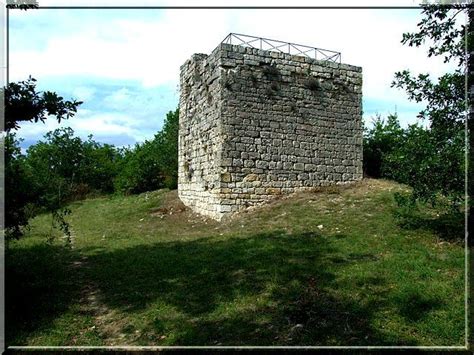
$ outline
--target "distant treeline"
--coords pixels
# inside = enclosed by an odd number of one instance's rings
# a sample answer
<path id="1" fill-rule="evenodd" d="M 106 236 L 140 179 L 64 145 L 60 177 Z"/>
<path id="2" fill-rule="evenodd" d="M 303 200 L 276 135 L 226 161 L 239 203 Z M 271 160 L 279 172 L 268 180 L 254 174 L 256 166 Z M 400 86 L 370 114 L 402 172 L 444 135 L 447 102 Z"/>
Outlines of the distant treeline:
<path id="1" fill-rule="evenodd" d="M 72 128 L 62 128 L 46 134 L 43 140 L 29 147 L 25 155 L 21 153 L 20 142 L 15 133 L 7 132 L 5 140 L 5 189 L 7 238 L 20 236 L 24 227 L 28 224 L 28 219 L 41 212 L 63 213 L 64 207 L 69 202 L 95 195 L 112 194 L 132 194 L 164 188 L 177 188 L 178 154 L 178 110 L 168 113 L 162 130 L 156 134 L 152 140 L 146 141 L 131 148 L 120 148 L 94 141 L 91 135 L 86 141 L 74 136 Z M 389 115 L 386 120 L 377 117 L 372 128 L 364 130 L 364 174 L 371 177 L 392 179 L 413 187 L 412 198 L 435 202 L 441 194 L 448 199 L 453 207 L 461 207 L 464 191 L 464 132 L 461 125 L 456 125 L 449 139 L 439 138 L 437 131 L 417 125 L 402 128 L 396 115 Z M 58 215 L 57 221 L 65 221 Z"/>
<path id="2" fill-rule="evenodd" d="M 94 140 L 92 135 L 86 140 L 74 136 L 74 131 L 70 128 L 63 128 L 47 133 L 42 140 L 29 147 L 24 155 L 20 151 L 20 140 L 14 132 L 7 132 L 5 139 L 5 189 L 7 237 L 16 237 L 22 234 L 23 227 L 27 225 L 28 219 L 43 211 L 56 210 L 68 202 L 84 198 L 88 196 L 117 193 L 130 194 L 153 190 L 166 187 L 172 189 L 177 188 L 178 134 L 178 110 L 168 112 L 162 129 L 153 138 L 131 148 L 118 148 L 112 145 L 99 143 Z"/>

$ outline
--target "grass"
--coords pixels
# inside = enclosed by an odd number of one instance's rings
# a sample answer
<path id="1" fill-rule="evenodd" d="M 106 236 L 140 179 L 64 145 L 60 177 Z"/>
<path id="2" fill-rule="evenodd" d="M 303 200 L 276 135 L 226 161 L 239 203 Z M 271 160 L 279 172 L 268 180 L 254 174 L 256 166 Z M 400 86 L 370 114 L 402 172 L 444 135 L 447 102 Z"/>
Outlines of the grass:
<path id="1" fill-rule="evenodd" d="M 437 228 L 444 215 L 427 207 L 414 217 L 414 223 L 400 225 L 394 217 L 395 205 L 392 192 L 405 190 L 403 186 L 383 180 L 366 180 L 351 187 L 327 188 L 278 200 L 220 223 L 196 215 L 182 208 L 175 193 L 163 190 L 127 197 L 103 197 L 72 203 L 69 219 L 73 232 L 73 245 L 68 247 L 59 232 L 51 245 L 46 243 L 51 217 L 42 214 L 32 221 L 32 228 L 25 237 L 10 244 L 6 256 L 6 345 L 341 345 L 413 345 L 462 346 L 464 342 L 464 257 L 462 228 Z"/>

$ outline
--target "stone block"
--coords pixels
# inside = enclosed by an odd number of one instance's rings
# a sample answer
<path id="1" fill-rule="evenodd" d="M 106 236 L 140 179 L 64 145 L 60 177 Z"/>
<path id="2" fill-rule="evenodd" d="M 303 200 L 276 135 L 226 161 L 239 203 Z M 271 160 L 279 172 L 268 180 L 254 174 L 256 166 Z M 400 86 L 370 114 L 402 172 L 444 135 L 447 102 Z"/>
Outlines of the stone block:
<path id="1" fill-rule="evenodd" d="M 302 170 L 300 171 L 304 170 L 304 164 L 302 163 L 295 163 L 294 165 L 294 169 L 297 170 Z"/>
<path id="2" fill-rule="evenodd" d="M 243 180 L 243 181 L 248 182 L 253 182 L 259 179 L 259 176 L 256 174 L 252 173 L 247 175 L 246 175 Z"/>
<path id="3" fill-rule="evenodd" d="M 226 173 L 222 173 L 221 176 L 221 181 L 224 182 L 231 182 L 232 180 L 231 174 L 227 172 Z"/>
<path id="4" fill-rule="evenodd" d="M 281 193 L 281 189 L 279 188 L 267 188 L 266 191 L 267 194 L 272 195 L 280 195 Z"/>

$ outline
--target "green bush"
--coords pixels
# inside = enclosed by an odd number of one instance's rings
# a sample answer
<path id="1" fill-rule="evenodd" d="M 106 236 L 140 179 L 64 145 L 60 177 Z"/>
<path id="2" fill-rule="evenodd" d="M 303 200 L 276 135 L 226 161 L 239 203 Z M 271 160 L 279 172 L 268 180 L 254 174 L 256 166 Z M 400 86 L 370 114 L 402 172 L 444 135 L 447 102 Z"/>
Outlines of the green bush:
<path id="1" fill-rule="evenodd" d="M 85 197 L 92 192 L 101 193 L 113 193 L 113 181 L 117 173 L 117 161 L 121 156 L 114 146 L 100 144 L 94 141 L 91 135 L 86 142 L 74 136 L 74 131 L 70 128 L 63 128 L 47 133 L 42 140 L 29 147 L 25 155 L 21 153 L 20 144 L 21 140 L 17 139 L 15 133 L 8 132 L 5 137 L 5 193 L 6 209 L 5 222 L 7 239 L 17 238 L 22 235 L 23 229 L 27 226 L 29 218 L 42 211 L 52 211 L 54 221 L 67 233 L 67 227 L 64 218 L 69 212 L 64 207 L 67 202 Z"/>
<path id="2" fill-rule="evenodd" d="M 461 129 L 453 138 L 443 141 L 438 138 L 435 131 L 411 124 L 403 133 L 403 144 L 385 156 L 383 164 L 383 175 L 402 183 L 409 185 L 413 188 L 413 198 L 431 202 L 433 204 L 440 201 L 439 197 L 443 196 L 449 200 L 453 207 L 460 206 L 464 192 L 464 133 Z"/>
<path id="3" fill-rule="evenodd" d="M 26 163 L 25 156 L 21 153 L 20 144 L 21 140 L 17 139 L 16 134 L 10 132 L 5 135 L 4 143 L 5 165 L 5 235 L 6 239 L 18 238 L 22 233 L 23 228 L 28 225 L 28 220 L 31 215 L 29 212 L 31 210 L 30 205 L 36 196 L 34 187 L 31 183 L 33 177 L 33 173 Z"/>
<path id="4" fill-rule="evenodd" d="M 411 125 L 404 129 L 401 128 L 396 115 L 389 115 L 386 122 L 378 116 L 375 120 L 373 128 L 365 131 L 364 142 L 364 171 L 367 176 L 387 178 L 409 185 L 413 188 L 412 199 L 425 201 L 433 203 L 446 202 L 453 207 L 460 207 L 464 192 L 464 131 L 460 125 L 456 131 L 451 131 L 448 138 L 437 129 L 425 128 L 417 124 Z"/>
<path id="5" fill-rule="evenodd" d="M 144 143 L 135 145 L 132 149 L 126 148 L 121 151 L 123 155 L 118 167 L 119 173 L 115 180 L 114 185 L 117 192 L 128 194 L 134 194 L 157 189 L 163 187 L 163 178 L 158 163 L 158 152 L 155 141 L 145 141 Z"/>
<path id="6" fill-rule="evenodd" d="M 178 167 L 178 142 L 179 120 L 179 111 L 177 110 L 168 112 L 164 124 L 163 129 L 154 137 L 157 139 L 159 147 L 159 158 L 158 163 L 163 174 L 165 187 L 172 189 L 177 189 Z"/>
<path id="7" fill-rule="evenodd" d="M 35 173 L 30 179 L 31 184 L 36 192 L 37 196 L 36 204 L 40 206 L 53 206 L 58 207 L 66 201 L 70 199 L 70 195 L 75 183 L 80 182 L 77 173 L 83 160 L 82 141 L 79 137 L 74 137 L 74 131 L 70 128 L 63 128 L 47 133 L 43 140 L 27 148 L 26 163 Z"/>
<path id="8" fill-rule="evenodd" d="M 383 177 L 383 166 L 386 156 L 396 150 L 402 145 L 403 137 L 403 129 L 401 128 L 396 115 L 390 114 L 385 121 L 380 115 L 377 115 L 373 121 L 373 127 L 370 129 L 365 129 L 363 144 L 363 169 L 366 176 L 377 178 Z"/>
<path id="9" fill-rule="evenodd" d="M 172 189 L 177 188 L 178 154 L 178 124 L 179 112 L 177 110 L 168 112 L 164 124 L 163 129 L 155 135 L 153 139 L 140 144 L 136 144 L 134 148 L 130 149 L 124 149 L 122 152 L 122 159 L 118 167 L 119 173 L 115 180 L 115 187 L 116 191 L 124 193 L 139 193 L 154 190 L 165 187 Z"/>
<path id="10" fill-rule="evenodd" d="M 35 172 L 34 176 L 30 179 L 38 192 L 40 205 L 60 204 L 64 202 L 83 197 L 92 192 L 99 193 L 113 193 L 113 181 L 117 173 L 117 161 L 121 158 L 115 147 L 98 143 L 89 136 L 87 142 L 78 137 L 74 137 L 74 131 L 70 128 L 62 128 L 46 134 L 45 139 L 29 147 L 27 151 L 26 163 Z"/>
<path id="11" fill-rule="evenodd" d="M 78 171 L 79 181 L 84 185 L 95 191 L 102 193 L 114 193 L 114 180 L 118 173 L 118 165 L 122 157 L 121 156 L 119 150 L 112 145 L 106 144 L 101 144 L 94 141 L 90 135 L 87 141 L 83 142 L 82 149 L 83 157 L 83 161 Z"/>

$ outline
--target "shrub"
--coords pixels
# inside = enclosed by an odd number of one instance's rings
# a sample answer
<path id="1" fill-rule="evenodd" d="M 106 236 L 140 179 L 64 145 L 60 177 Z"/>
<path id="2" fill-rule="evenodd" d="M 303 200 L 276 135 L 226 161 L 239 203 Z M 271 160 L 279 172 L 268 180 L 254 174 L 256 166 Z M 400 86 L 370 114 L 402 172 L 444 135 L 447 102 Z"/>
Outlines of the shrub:
<path id="1" fill-rule="evenodd" d="M 413 188 L 412 200 L 428 201 L 433 204 L 441 202 L 440 196 L 444 196 L 444 203 L 448 202 L 453 208 L 459 208 L 463 199 L 464 189 L 464 132 L 461 125 L 455 131 L 451 132 L 449 140 L 437 130 L 423 127 L 417 124 L 411 125 L 404 129 L 400 127 L 396 115 L 389 115 L 386 122 L 378 116 L 374 122 L 374 127 L 364 133 L 364 173 L 369 176 L 389 178 L 408 185 Z"/>
<path id="2" fill-rule="evenodd" d="M 163 180 L 160 169 L 158 165 L 158 150 L 154 141 L 145 141 L 144 143 L 135 145 L 134 149 L 122 149 L 123 156 L 119 164 L 118 168 L 120 172 L 117 176 L 114 182 L 115 190 L 122 193 L 129 194 L 139 193 L 157 189 L 163 187 Z"/>
<path id="3" fill-rule="evenodd" d="M 27 225 L 30 214 L 30 210 L 29 206 L 34 199 L 36 194 L 34 185 L 30 183 L 33 175 L 31 169 L 29 169 L 25 161 L 25 156 L 21 153 L 20 144 L 21 140 L 17 139 L 15 133 L 7 133 L 4 140 L 5 169 L 5 239 L 17 238 L 22 235 L 23 228 Z"/>
<path id="4" fill-rule="evenodd" d="M 164 124 L 163 129 L 154 136 L 153 140 L 147 141 L 141 144 L 136 144 L 133 149 L 124 149 L 122 153 L 122 159 L 118 169 L 120 172 L 115 181 L 115 186 L 116 190 L 124 193 L 138 193 L 158 189 L 164 187 L 175 189 L 177 185 L 178 159 L 178 132 L 179 110 L 168 112 Z"/>
<path id="5" fill-rule="evenodd" d="M 78 137 L 74 137 L 74 131 L 70 128 L 62 128 L 46 134 L 45 140 L 28 147 L 26 161 L 28 165 L 36 173 L 32 180 L 39 191 L 40 204 L 50 204 L 54 200 L 69 201 L 81 197 L 85 197 L 86 192 L 109 193 L 113 192 L 113 181 L 117 173 L 117 162 L 119 155 L 114 146 L 98 143 L 93 140 L 91 135 L 86 142 Z"/>
<path id="6" fill-rule="evenodd" d="M 163 128 L 152 140 L 136 145 L 132 148 L 124 148 L 118 149 L 112 145 L 97 143 L 90 135 L 86 141 L 74 136 L 74 131 L 70 128 L 63 128 L 47 133 L 42 140 L 29 147 L 26 155 L 21 153 L 20 144 L 21 140 L 17 139 L 15 133 L 7 133 L 4 140 L 5 160 L 6 238 L 15 238 L 20 236 L 29 219 L 35 214 L 45 210 L 52 212 L 56 223 L 67 232 L 67 224 L 64 219 L 68 212 L 64 207 L 67 202 L 85 198 L 90 194 L 104 194 L 116 192 L 129 193 L 139 193 L 166 187 L 172 189 L 177 188 L 178 154 L 178 125 L 179 113 L 176 109 L 167 114 Z"/>
<path id="7" fill-rule="evenodd" d="M 373 126 L 370 130 L 366 129 L 364 133 L 363 148 L 363 170 L 365 175 L 376 178 L 382 177 L 382 167 L 385 156 L 398 149 L 398 147 L 402 144 L 403 136 L 403 131 L 400 126 L 396 115 L 389 115 L 386 121 L 378 114 L 373 120 Z"/>
<path id="8" fill-rule="evenodd" d="M 101 144 L 94 141 L 90 135 L 88 141 L 83 143 L 83 153 L 84 159 L 78 172 L 79 179 L 81 183 L 86 185 L 93 191 L 101 193 L 114 193 L 114 180 L 118 173 L 118 163 L 121 158 L 119 151 L 114 146 L 107 144 Z"/>
<path id="9" fill-rule="evenodd" d="M 158 141 L 159 149 L 159 154 L 160 152 L 158 163 L 163 175 L 165 187 L 172 189 L 177 189 L 178 169 L 178 144 L 179 122 L 179 109 L 167 113 L 162 131 L 157 134 L 154 138 Z"/>
<path id="10" fill-rule="evenodd" d="M 438 203 L 440 195 L 447 198 L 452 207 L 460 207 L 464 191 L 464 133 L 461 129 L 454 138 L 441 143 L 437 138 L 434 131 L 415 125 L 410 125 L 403 133 L 403 144 L 385 156 L 383 164 L 383 175 L 396 181 L 410 185 L 413 189 L 413 198 L 431 202 L 433 204 Z"/>

